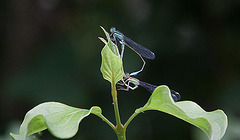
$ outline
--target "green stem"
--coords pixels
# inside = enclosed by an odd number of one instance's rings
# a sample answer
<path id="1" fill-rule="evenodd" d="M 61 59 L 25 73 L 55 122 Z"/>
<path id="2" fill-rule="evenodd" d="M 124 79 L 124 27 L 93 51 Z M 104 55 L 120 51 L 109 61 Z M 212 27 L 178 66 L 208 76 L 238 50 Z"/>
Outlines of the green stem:
<path id="1" fill-rule="evenodd" d="M 117 134 L 118 140 L 126 140 L 125 132 L 123 133 Z"/>
<path id="2" fill-rule="evenodd" d="M 94 114 L 96 115 L 102 119 L 104 121 L 115 131 L 115 126 L 106 118 L 104 118 L 106 117 L 101 114 Z"/>
<path id="3" fill-rule="evenodd" d="M 114 109 L 116 121 L 116 126 L 115 131 L 117 135 L 118 139 L 119 140 L 126 140 L 125 132 L 123 128 L 123 126 L 121 122 L 119 110 L 118 105 L 117 96 L 117 92 L 116 87 L 113 83 L 111 86 L 111 90 L 113 99 Z"/>
<path id="4" fill-rule="evenodd" d="M 112 93 L 114 108 L 115 116 L 116 120 L 116 124 L 117 124 L 116 128 L 119 128 L 121 125 L 121 123 L 119 111 L 117 97 L 117 93 L 115 85 L 112 85 Z"/>
<path id="5" fill-rule="evenodd" d="M 129 124 L 134 118 L 135 117 L 140 113 L 138 113 L 134 112 L 124 125 L 124 129 L 123 127 L 124 131 L 126 131 L 126 129 Z"/>

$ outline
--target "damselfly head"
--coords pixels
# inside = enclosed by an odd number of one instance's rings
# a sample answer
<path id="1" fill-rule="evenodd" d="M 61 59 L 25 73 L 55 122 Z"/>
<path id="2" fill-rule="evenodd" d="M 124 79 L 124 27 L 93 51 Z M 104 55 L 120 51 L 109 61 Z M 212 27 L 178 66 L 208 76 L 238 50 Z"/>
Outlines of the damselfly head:
<path id="1" fill-rule="evenodd" d="M 180 100 L 181 99 L 181 95 L 177 92 L 173 90 L 170 89 L 171 94 L 175 102 Z"/>
<path id="2" fill-rule="evenodd" d="M 130 77 L 130 74 L 129 73 L 125 73 L 125 77 L 128 78 Z"/>
<path id="3" fill-rule="evenodd" d="M 115 27 L 111 27 L 110 30 L 111 34 L 112 33 L 116 32 L 116 28 Z"/>

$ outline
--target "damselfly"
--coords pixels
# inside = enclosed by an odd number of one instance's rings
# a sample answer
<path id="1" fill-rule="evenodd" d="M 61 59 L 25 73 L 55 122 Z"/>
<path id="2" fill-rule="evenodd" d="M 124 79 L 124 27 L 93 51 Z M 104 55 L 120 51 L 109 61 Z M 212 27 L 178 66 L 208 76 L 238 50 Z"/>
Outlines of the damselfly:
<path id="1" fill-rule="evenodd" d="M 131 77 L 129 74 L 126 74 L 126 76 L 116 84 L 120 85 L 117 90 L 122 90 L 129 91 L 129 89 L 134 90 L 140 86 L 146 89 L 148 92 L 153 93 L 153 92 L 157 86 L 155 85 L 150 84 L 139 80 L 136 78 Z M 170 89 L 171 95 L 173 99 L 175 102 L 179 100 L 180 100 L 181 96 L 178 92 L 175 91 Z"/>
<path id="2" fill-rule="evenodd" d="M 155 54 L 153 52 L 139 44 L 135 42 L 129 38 L 124 35 L 124 34 L 117 30 L 115 29 L 117 28 L 113 27 L 110 30 L 111 34 L 110 36 L 112 37 L 116 44 L 117 44 L 117 39 L 121 45 L 121 58 L 123 58 L 123 56 L 125 45 L 127 46 L 131 49 L 136 53 L 137 53 L 142 60 L 143 61 L 143 65 L 141 69 L 139 71 L 131 73 L 130 76 L 134 76 L 141 72 L 143 70 L 146 63 L 144 59 L 142 58 L 144 57 L 148 59 L 155 59 Z"/>

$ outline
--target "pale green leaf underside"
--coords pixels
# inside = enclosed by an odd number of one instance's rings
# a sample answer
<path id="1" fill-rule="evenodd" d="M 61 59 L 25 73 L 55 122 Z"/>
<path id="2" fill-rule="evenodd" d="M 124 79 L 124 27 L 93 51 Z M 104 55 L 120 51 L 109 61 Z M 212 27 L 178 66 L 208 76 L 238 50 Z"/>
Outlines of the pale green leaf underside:
<path id="1" fill-rule="evenodd" d="M 198 127 L 206 133 L 211 140 L 218 140 L 222 138 L 226 130 L 227 126 L 227 117 L 225 113 L 221 110 L 216 110 L 211 112 L 207 112 L 200 107 L 200 106 L 195 103 L 191 101 L 186 101 L 174 102 L 172 98 L 171 97 L 169 88 L 166 86 L 161 86 L 157 87 L 148 101 L 145 105 L 145 106 L 136 110 L 136 113 L 138 113 L 149 110 L 156 110 L 164 112 L 172 115 L 192 124 Z"/>
<path id="2" fill-rule="evenodd" d="M 119 52 L 117 46 L 113 43 L 112 42 L 109 37 L 108 33 L 102 28 L 104 31 L 108 39 L 108 43 L 106 44 L 106 42 L 103 38 L 98 38 L 101 40 L 107 45 L 105 45 L 101 52 L 102 58 L 102 62 L 100 70 L 101 70 L 102 74 L 104 79 L 107 80 L 113 84 L 115 84 L 120 80 L 122 79 L 124 75 L 122 63 L 122 59 L 119 56 Z"/>
<path id="3" fill-rule="evenodd" d="M 11 134 L 12 137 L 16 140 L 25 140 L 27 136 L 44 130 L 47 129 L 55 136 L 59 138 L 70 138 L 74 136 L 77 133 L 80 121 L 91 113 L 93 112 L 96 113 L 101 113 L 101 109 L 98 107 L 93 107 L 89 110 L 85 109 L 81 109 L 69 106 L 66 105 L 61 103 L 55 102 L 47 102 L 39 105 L 30 110 L 25 116 L 24 120 L 20 127 L 19 134 L 20 135 Z"/>
<path id="4" fill-rule="evenodd" d="M 120 57 L 119 57 L 114 54 L 113 53 L 107 45 L 103 48 L 101 53 L 102 57 L 102 62 L 100 70 L 101 70 L 103 77 L 103 78 L 107 80 L 113 84 L 115 84 L 120 80 L 123 78 L 124 74 L 122 65 L 122 61 Z"/>

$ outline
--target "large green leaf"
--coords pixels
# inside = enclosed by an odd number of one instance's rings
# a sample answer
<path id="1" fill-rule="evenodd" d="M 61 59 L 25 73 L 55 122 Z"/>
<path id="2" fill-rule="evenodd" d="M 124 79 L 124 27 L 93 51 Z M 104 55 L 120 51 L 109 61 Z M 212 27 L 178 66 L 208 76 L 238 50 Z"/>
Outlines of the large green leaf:
<path id="1" fill-rule="evenodd" d="M 102 62 L 100 70 L 101 70 L 102 74 L 104 79 L 108 80 L 110 82 L 115 85 L 118 81 L 122 79 L 124 75 L 122 63 L 122 59 L 119 56 L 119 52 L 117 46 L 111 41 L 109 36 L 107 32 L 102 28 L 104 31 L 107 37 L 108 41 L 108 43 L 102 38 L 100 38 L 105 44 L 104 48 L 103 48 L 101 53 L 102 57 Z"/>
<path id="2" fill-rule="evenodd" d="M 102 62 L 100 70 L 101 70 L 103 77 L 103 78 L 107 80 L 113 84 L 115 84 L 120 80 L 123 78 L 124 74 L 122 64 L 122 59 L 114 54 L 111 50 L 106 44 L 101 53 L 102 57 Z"/>
<path id="3" fill-rule="evenodd" d="M 204 131 L 211 140 L 220 140 L 223 136 L 225 133 L 227 126 L 228 123 L 226 114 L 221 110 L 216 110 L 211 112 L 207 112 L 200 107 L 200 106 L 195 103 L 191 101 L 186 101 L 174 102 L 172 98 L 171 97 L 169 88 L 166 86 L 160 86 L 155 89 L 155 90 L 150 98 L 144 107 L 138 109 L 134 112 L 138 113 L 149 110 L 156 110 L 164 112 L 174 116 L 194 125 Z"/>
<path id="4" fill-rule="evenodd" d="M 30 110 L 25 116 L 24 120 L 20 127 L 19 134 L 20 135 L 12 134 L 10 135 L 16 140 L 25 140 L 26 136 L 48 129 L 55 137 L 63 139 L 72 137 L 77 133 L 80 121 L 91 113 L 97 114 L 101 114 L 101 109 L 98 107 L 93 107 L 89 110 L 85 109 L 81 109 L 69 106 L 66 105 L 61 103 L 55 102 L 47 102 L 39 105 Z"/>

